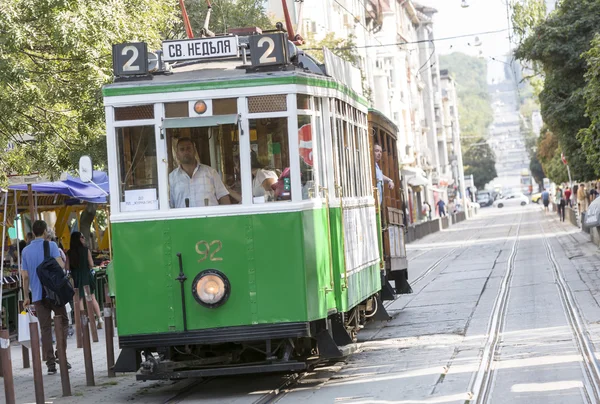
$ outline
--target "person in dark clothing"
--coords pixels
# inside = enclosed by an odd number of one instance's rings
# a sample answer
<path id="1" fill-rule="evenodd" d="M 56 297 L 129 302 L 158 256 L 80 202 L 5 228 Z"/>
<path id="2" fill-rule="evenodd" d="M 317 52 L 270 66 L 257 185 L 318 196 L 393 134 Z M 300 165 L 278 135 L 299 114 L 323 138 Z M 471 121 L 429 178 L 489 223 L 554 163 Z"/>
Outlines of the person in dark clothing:
<path id="1" fill-rule="evenodd" d="M 441 199 L 440 199 L 437 204 L 439 216 L 441 217 L 445 217 L 446 216 L 445 209 L 445 202 Z"/>
<path id="2" fill-rule="evenodd" d="M 67 254 L 66 269 L 70 271 L 74 282 L 74 288 L 79 289 L 80 303 L 80 310 L 84 310 L 83 304 L 84 292 L 84 287 L 89 286 L 92 299 L 91 302 L 93 309 L 98 319 L 98 324 L 97 328 L 101 329 L 103 325 L 103 321 L 99 306 L 94 294 L 95 290 L 95 279 L 91 271 L 94 265 L 91 252 L 86 246 L 85 238 L 82 233 L 78 232 L 71 233 L 70 248 Z"/>

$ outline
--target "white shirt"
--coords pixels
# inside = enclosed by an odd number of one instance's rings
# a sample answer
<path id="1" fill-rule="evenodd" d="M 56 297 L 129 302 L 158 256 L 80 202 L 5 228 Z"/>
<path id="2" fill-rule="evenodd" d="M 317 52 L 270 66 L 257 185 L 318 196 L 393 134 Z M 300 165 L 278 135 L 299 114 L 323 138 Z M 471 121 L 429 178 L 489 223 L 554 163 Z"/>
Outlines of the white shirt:
<path id="1" fill-rule="evenodd" d="M 262 184 L 267 179 L 272 178 L 276 180 L 278 179 L 277 174 L 271 170 L 258 169 L 255 176 L 253 180 L 253 197 L 260 197 L 265 195 L 265 190 Z"/>
<path id="2" fill-rule="evenodd" d="M 170 196 L 170 204 L 171 208 L 186 208 L 185 199 L 189 197 L 189 207 L 206 207 L 205 200 L 207 200 L 209 206 L 215 206 L 219 204 L 218 200 L 229 194 L 220 177 L 217 171 L 211 167 L 202 164 L 198 164 L 193 173 L 191 178 L 180 166 L 174 170 L 169 174 Z"/>

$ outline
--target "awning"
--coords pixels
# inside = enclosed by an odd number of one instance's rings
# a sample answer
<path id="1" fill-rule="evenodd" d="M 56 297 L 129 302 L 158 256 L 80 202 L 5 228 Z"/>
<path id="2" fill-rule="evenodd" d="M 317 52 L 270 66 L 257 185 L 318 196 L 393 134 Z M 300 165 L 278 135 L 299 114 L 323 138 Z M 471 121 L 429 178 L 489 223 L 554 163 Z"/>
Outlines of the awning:
<path id="1" fill-rule="evenodd" d="M 66 195 L 76 199 L 82 200 L 93 203 L 107 203 L 107 198 L 106 196 L 109 192 L 109 186 L 108 175 L 104 172 L 94 170 L 93 177 L 94 184 L 82 182 L 79 178 L 68 175 L 65 181 L 36 183 L 31 185 L 33 191 L 45 194 L 57 194 Z M 25 191 L 29 188 L 26 184 L 9 186 L 9 190 L 20 190 Z"/>
<path id="2" fill-rule="evenodd" d="M 403 167 L 401 171 L 403 176 L 407 177 L 420 175 L 422 177 L 426 178 L 427 176 L 425 172 L 421 169 L 417 167 Z"/>
<path id="3" fill-rule="evenodd" d="M 448 191 L 445 189 L 441 189 L 436 187 L 430 186 L 432 187 L 428 187 L 428 189 L 434 192 L 443 193 Z"/>
<path id="4" fill-rule="evenodd" d="M 420 186 L 425 186 L 430 185 L 430 184 L 427 178 L 423 177 L 424 176 L 416 175 L 418 176 L 414 176 L 407 179 L 407 183 L 411 186 L 415 187 Z"/>

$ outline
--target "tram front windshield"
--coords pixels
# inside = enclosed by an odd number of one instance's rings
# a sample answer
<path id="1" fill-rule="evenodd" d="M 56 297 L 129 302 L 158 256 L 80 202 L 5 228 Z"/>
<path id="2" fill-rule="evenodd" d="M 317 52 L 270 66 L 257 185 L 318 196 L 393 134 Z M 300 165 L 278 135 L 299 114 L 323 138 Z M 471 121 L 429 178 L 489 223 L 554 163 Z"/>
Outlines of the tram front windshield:
<path id="1" fill-rule="evenodd" d="M 242 175 L 240 161 L 239 130 L 237 124 L 223 124 L 218 126 L 186 128 L 167 129 L 167 139 L 169 182 L 169 203 L 171 208 L 178 209 L 183 208 L 212 206 L 242 203 Z M 289 170 L 289 153 L 286 118 L 276 118 L 267 120 L 250 120 L 251 172 L 252 204 L 291 200 L 291 188 Z"/>

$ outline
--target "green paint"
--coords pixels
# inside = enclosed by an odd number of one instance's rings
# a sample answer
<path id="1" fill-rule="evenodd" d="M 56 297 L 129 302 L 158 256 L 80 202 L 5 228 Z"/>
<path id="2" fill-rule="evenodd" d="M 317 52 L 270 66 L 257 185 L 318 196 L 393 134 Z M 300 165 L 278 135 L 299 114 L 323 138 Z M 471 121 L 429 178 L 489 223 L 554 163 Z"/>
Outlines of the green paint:
<path id="1" fill-rule="evenodd" d="M 296 75 L 288 75 L 283 76 L 264 78 L 253 78 L 232 80 L 214 81 L 202 81 L 181 83 L 150 85 L 146 85 L 147 82 L 139 82 L 139 85 L 133 86 L 108 86 L 103 88 L 103 93 L 104 97 L 124 96 L 135 95 L 168 93 L 175 92 L 206 90 L 244 88 L 247 87 L 258 87 L 294 84 L 325 88 L 335 89 L 350 97 L 365 106 L 369 105 L 367 100 L 339 82 L 326 78 L 309 77 Z"/>
<path id="2" fill-rule="evenodd" d="M 341 209 L 330 209 L 332 239 L 333 269 L 330 265 L 326 208 L 301 212 L 150 221 L 113 224 L 114 276 L 119 307 L 119 336 L 145 334 L 183 330 L 182 310 L 177 253 L 181 253 L 184 272 L 188 279 L 184 285 L 189 330 L 244 325 L 286 322 L 309 321 L 325 318 L 329 310 L 346 311 L 380 290 L 379 267 L 375 265 L 349 276 L 347 289 L 343 277 L 343 242 L 340 223 Z M 197 303 L 191 293 L 194 276 L 206 269 L 218 269 L 228 277 L 232 285 L 230 298 L 223 306 L 210 310 Z M 334 274 L 334 288 L 330 291 L 332 282 L 331 270 Z M 206 255 L 206 242 L 210 248 Z"/>

